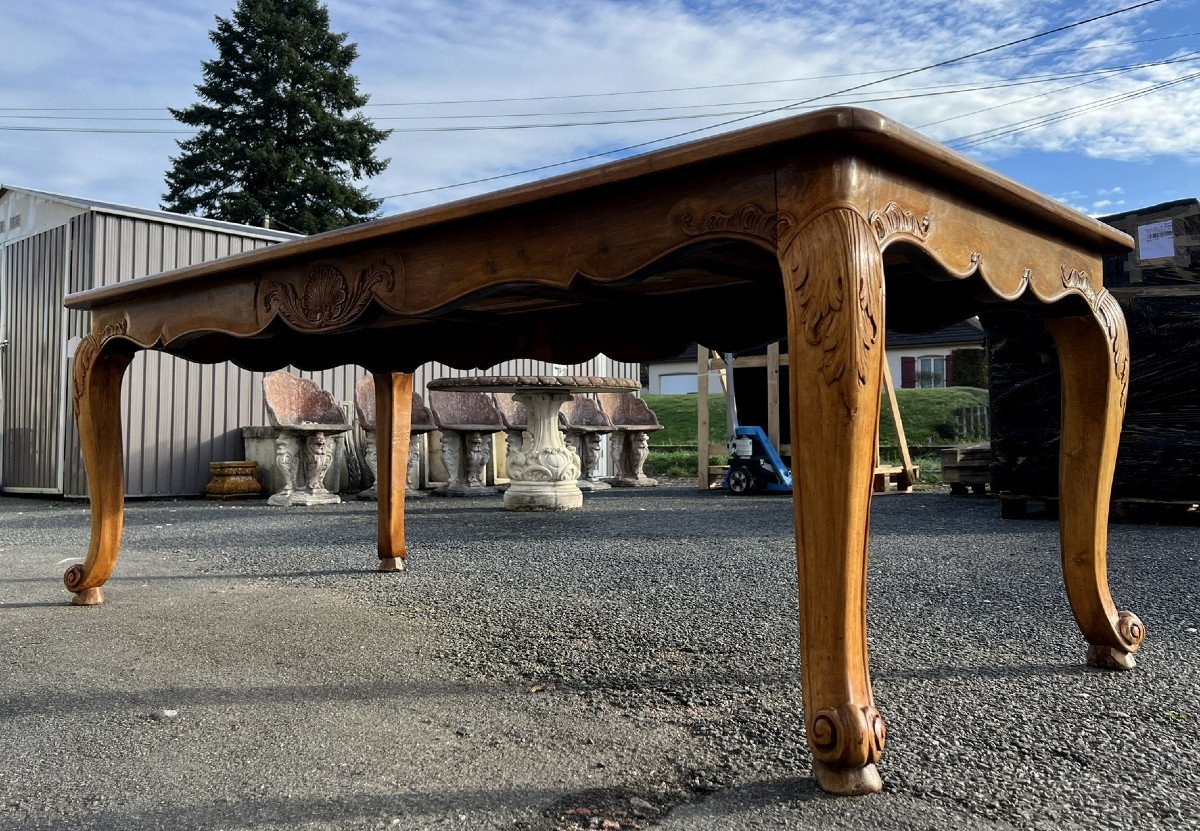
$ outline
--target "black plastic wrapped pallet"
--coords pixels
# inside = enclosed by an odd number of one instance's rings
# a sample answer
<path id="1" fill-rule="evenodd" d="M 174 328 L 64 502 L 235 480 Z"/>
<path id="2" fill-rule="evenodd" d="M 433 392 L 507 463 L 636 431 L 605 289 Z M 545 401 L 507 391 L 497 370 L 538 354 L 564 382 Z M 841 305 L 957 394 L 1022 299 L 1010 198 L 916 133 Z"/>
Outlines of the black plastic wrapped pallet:
<path id="1" fill-rule="evenodd" d="M 1165 501 L 1200 501 L 1200 295 L 1160 295 L 1119 297 L 1130 331 L 1131 383 L 1113 483 L 1113 498 Z M 1057 352 L 1043 322 L 1037 317 L 1016 311 L 999 311 L 980 316 L 989 340 L 993 484 L 1000 493 L 1049 498 L 1058 494 L 1057 469 L 1061 399 Z"/>

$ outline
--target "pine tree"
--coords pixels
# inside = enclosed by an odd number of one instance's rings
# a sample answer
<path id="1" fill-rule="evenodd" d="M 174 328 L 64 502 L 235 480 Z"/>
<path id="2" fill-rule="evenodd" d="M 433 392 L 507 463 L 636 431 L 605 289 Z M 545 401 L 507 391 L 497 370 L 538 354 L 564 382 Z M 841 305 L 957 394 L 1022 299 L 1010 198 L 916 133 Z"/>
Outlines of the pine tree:
<path id="1" fill-rule="evenodd" d="M 316 0 L 240 0 L 230 19 L 219 17 L 210 38 L 218 49 L 218 58 L 203 62 L 203 82 L 196 87 L 200 101 L 185 109 L 170 109 L 179 122 L 198 128 L 196 135 L 178 143 L 181 152 L 171 160 L 163 209 L 259 226 L 268 218 L 285 228 L 311 234 L 375 217 L 381 202 L 353 182 L 382 173 L 389 161 L 375 158 L 375 148 L 390 132 L 375 128 L 358 110 L 369 101 L 348 69 L 357 56 L 357 45 L 330 31 L 328 9 Z"/>

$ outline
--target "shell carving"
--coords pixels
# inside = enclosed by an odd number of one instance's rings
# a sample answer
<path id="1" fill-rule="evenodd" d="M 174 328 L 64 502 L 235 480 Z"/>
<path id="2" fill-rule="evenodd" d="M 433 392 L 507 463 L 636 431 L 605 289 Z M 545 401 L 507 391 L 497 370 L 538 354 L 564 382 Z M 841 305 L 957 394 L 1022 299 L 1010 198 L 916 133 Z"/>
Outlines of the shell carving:
<path id="1" fill-rule="evenodd" d="M 275 281 L 271 282 L 262 295 L 263 308 L 268 313 L 275 312 L 293 328 L 303 331 L 324 331 L 344 326 L 360 316 L 380 285 L 389 293 L 395 289 L 396 280 L 394 268 L 384 260 L 359 270 L 355 278 L 349 279 L 334 265 L 318 265 L 311 270 L 300 293 L 294 283 Z"/>
<path id="2" fill-rule="evenodd" d="M 708 211 L 697 223 L 690 213 L 683 215 L 683 232 L 690 236 L 727 233 L 757 237 L 773 244 L 787 237 L 796 224 L 795 218 L 785 211 L 767 212 L 755 203 L 748 203 L 732 213 L 724 213 L 720 211 Z"/>
<path id="3" fill-rule="evenodd" d="M 899 235 L 911 236 L 923 241 L 928 234 L 931 222 L 928 216 L 917 219 L 913 212 L 904 210 L 894 201 L 890 201 L 882 211 L 874 211 L 869 214 L 867 220 L 881 246 L 894 236 Z"/>

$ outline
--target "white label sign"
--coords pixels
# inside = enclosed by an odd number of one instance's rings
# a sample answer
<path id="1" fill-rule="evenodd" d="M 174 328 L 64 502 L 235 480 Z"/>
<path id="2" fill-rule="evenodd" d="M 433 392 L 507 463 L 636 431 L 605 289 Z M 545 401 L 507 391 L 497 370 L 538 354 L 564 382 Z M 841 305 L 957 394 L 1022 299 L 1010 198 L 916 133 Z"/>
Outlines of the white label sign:
<path id="1" fill-rule="evenodd" d="M 1138 236 L 1139 260 L 1145 260 L 1160 258 L 1171 258 L 1175 256 L 1173 225 L 1171 219 L 1158 222 L 1145 224 L 1138 226 Z"/>

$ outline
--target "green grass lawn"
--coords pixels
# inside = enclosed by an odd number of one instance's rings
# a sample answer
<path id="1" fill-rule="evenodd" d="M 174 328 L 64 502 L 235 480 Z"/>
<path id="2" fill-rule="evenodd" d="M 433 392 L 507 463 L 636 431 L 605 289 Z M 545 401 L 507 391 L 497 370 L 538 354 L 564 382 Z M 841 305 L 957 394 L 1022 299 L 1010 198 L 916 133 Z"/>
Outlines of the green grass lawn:
<path id="1" fill-rule="evenodd" d="M 920 454 L 920 445 L 952 444 L 955 440 L 955 412 L 958 408 L 988 404 L 988 391 L 966 386 L 938 389 L 898 389 L 897 399 L 914 462 L 921 467 L 923 481 L 940 481 L 940 461 L 934 454 Z M 665 428 L 651 434 L 651 455 L 646 464 L 646 472 L 652 476 L 696 476 L 696 451 L 682 450 L 667 452 L 653 450 L 656 445 L 696 445 L 697 395 L 650 395 L 642 396 Z M 723 444 L 727 438 L 724 397 L 710 394 L 710 442 Z M 881 445 L 894 445 L 896 441 L 890 409 L 885 396 L 881 414 Z"/>

